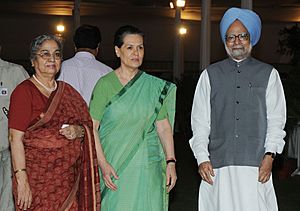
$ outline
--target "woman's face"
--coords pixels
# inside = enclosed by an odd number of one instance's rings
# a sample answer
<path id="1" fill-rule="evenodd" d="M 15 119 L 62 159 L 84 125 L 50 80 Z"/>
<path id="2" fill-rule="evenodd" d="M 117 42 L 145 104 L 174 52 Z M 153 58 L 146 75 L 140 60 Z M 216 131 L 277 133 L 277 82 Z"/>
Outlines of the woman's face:
<path id="1" fill-rule="evenodd" d="M 36 58 L 32 61 L 32 64 L 37 74 L 47 75 L 50 76 L 54 77 L 59 70 L 61 66 L 61 52 L 55 40 L 47 40 L 42 43 L 42 44 L 39 50 L 36 54 Z"/>
<path id="2" fill-rule="evenodd" d="M 115 50 L 116 54 L 120 59 L 121 60 L 121 64 L 126 67 L 132 69 L 136 69 L 142 65 L 144 54 L 144 49 L 143 38 L 141 35 L 135 34 L 129 34 L 124 37 L 123 41 L 123 45 L 119 48 L 115 45 Z"/>

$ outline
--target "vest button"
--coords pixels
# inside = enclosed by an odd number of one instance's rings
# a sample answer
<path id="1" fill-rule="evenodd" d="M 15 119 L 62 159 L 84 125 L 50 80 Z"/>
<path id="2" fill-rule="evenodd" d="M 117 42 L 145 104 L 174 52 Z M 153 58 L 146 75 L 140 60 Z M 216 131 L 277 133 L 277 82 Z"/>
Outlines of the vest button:
<path id="1" fill-rule="evenodd" d="M 241 119 L 237 117 L 236 120 L 237 120 Z"/>
<path id="2" fill-rule="evenodd" d="M 241 71 L 239 70 L 236 72 L 241 73 Z"/>
<path id="3" fill-rule="evenodd" d="M 237 101 L 235 102 L 238 104 L 241 102 Z"/>

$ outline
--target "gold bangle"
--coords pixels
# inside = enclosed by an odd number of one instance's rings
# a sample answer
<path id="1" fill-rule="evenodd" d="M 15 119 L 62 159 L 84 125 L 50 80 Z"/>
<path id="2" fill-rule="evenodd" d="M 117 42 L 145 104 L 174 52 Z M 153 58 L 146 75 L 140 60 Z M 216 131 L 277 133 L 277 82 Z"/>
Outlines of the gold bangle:
<path id="1" fill-rule="evenodd" d="M 26 168 L 22 168 L 24 169 L 18 169 L 14 171 L 14 175 L 15 174 L 22 171 L 26 171 Z"/>

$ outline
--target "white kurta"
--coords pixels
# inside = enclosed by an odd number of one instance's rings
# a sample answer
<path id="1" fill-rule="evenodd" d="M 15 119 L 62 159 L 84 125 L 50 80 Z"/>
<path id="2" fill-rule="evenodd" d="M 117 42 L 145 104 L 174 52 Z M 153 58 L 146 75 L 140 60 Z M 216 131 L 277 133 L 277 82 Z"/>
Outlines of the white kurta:
<path id="1" fill-rule="evenodd" d="M 272 178 L 265 184 L 258 183 L 258 167 L 242 166 L 228 166 L 223 168 L 214 169 L 215 175 L 213 178 L 214 183 L 212 186 L 204 181 L 200 184 L 199 196 L 199 211 L 278 211 L 277 204 Z M 211 111 L 210 98 L 210 84 L 207 70 L 204 70 L 201 75 L 196 88 L 193 105 L 191 122 L 192 124 L 193 136 L 190 140 L 190 145 L 199 165 L 201 163 L 205 161 L 209 161 L 209 154 L 208 149 L 210 129 L 210 115 Z M 283 89 L 277 70 L 273 69 L 270 75 L 266 92 L 267 123 L 268 121 L 265 145 L 265 152 L 270 152 L 281 153 L 285 143 L 283 139 L 285 135 L 284 129 L 286 118 L 286 107 Z"/>
<path id="2" fill-rule="evenodd" d="M 79 92 L 84 99 L 88 106 L 90 101 L 93 89 L 98 80 L 102 77 L 108 73 L 112 71 L 112 69 L 106 65 L 96 60 L 95 56 L 89 52 L 85 51 L 80 51 L 75 54 L 75 56 L 63 62 L 61 68 L 60 75 L 57 79 L 68 83 Z"/>

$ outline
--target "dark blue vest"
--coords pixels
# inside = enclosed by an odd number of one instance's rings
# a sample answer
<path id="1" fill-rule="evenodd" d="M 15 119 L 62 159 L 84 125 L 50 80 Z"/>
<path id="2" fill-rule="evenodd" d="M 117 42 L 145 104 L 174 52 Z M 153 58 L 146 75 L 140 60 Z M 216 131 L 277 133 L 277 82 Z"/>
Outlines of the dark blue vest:
<path id="1" fill-rule="evenodd" d="M 211 102 L 211 127 L 209 149 L 210 155 L 210 159 L 214 168 L 218 168 L 226 166 L 259 166 L 264 154 L 264 146 L 267 128 L 266 103 L 266 90 L 268 85 L 269 77 L 273 67 L 267 64 L 261 62 L 251 57 L 239 63 L 230 59 L 226 59 L 211 65 L 207 69 L 209 77 L 211 89 L 210 104 Z"/>

